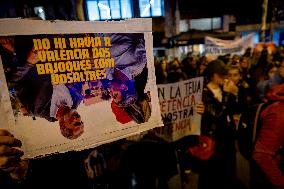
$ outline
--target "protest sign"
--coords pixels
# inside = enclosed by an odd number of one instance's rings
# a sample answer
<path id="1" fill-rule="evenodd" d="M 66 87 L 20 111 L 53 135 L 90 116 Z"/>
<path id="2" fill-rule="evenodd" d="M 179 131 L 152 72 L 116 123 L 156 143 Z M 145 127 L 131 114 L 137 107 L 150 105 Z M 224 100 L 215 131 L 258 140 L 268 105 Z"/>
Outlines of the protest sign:
<path id="1" fill-rule="evenodd" d="M 200 135 L 201 115 L 196 113 L 196 105 L 202 101 L 203 81 L 203 77 L 195 78 L 175 83 L 165 84 L 158 85 L 158 96 L 159 96 L 161 112 L 163 121 L 166 126 L 156 129 L 156 134 L 161 137 L 168 141 L 175 141 L 180 139 L 185 136 L 192 135 Z"/>
<path id="2" fill-rule="evenodd" d="M 206 36 L 205 39 L 205 51 L 206 55 L 213 56 L 217 56 L 231 54 L 243 54 L 248 47 L 253 47 L 253 34 L 251 34 L 249 35 L 244 37 L 240 39 L 234 40 L 223 40 L 211 37 Z"/>
<path id="3" fill-rule="evenodd" d="M 2 121 L 1 128 L 8 129 L 18 138 L 22 140 L 26 157 L 33 157 L 53 153 L 84 149 L 137 134 L 162 125 L 155 79 L 152 49 L 151 19 L 135 19 L 126 21 L 114 22 L 44 21 L 16 19 L 2 19 L 0 23 L 0 48 L 1 62 L 0 66 L 1 108 Z"/>

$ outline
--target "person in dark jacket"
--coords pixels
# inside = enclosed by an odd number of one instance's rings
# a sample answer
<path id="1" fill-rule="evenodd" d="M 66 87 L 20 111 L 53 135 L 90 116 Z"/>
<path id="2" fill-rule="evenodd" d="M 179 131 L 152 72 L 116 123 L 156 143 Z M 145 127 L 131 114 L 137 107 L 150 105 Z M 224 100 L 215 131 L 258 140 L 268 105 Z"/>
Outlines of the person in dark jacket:
<path id="1" fill-rule="evenodd" d="M 252 105 L 252 94 L 253 92 L 248 83 L 242 79 L 242 74 L 240 68 L 237 66 L 230 66 L 228 70 L 228 79 L 234 82 L 234 84 L 238 87 L 237 102 L 237 106 L 235 109 L 235 114 L 240 114 L 250 106 Z"/>
<path id="2" fill-rule="evenodd" d="M 193 78 L 197 76 L 197 70 L 198 72 L 197 68 L 198 70 L 197 62 L 195 58 L 191 56 L 190 56 L 186 57 L 186 58 L 182 60 L 181 64 L 182 72 L 186 74 L 187 78 Z"/>
<path id="3" fill-rule="evenodd" d="M 207 136 L 213 140 L 215 144 L 214 153 L 208 160 L 203 160 L 199 180 L 199 189 L 218 188 L 226 189 L 231 187 L 233 185 L 235 173 L 235 157 L 234 136 L 234 132 L 233 109 L 236 103 L 236 97 L 238 90 L 234 83 L 231 81 L 226 81 L 225 78 L 227 71 L 223 62 L 219 60 L 214 60 L 208 64 L 208 66 L 205 72 L 207 81 L 203 93 L 203 102 L 205 106 L 205 110 L 202 116 L 201 125 L 201 134 Z"/>

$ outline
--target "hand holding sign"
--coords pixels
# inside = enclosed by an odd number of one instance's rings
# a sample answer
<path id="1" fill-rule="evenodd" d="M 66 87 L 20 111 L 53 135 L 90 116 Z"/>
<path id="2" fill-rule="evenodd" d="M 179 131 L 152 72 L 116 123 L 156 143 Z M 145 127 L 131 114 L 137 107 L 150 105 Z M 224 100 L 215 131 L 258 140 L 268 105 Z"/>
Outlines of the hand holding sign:
<path id="1" fill-rule="evenodd" d="M 205 106 L 203 102 L 201 102 L 197 104 L 196 107 L 196 112 L 199 114 L 203 114 L 205 111 Z"/>
<path id="2" fill-rule="evenodd" d="M 23 151 L 22 151 L 17 148 L 22 146 L 21 141 L 15 138 L 12 134 L 5 130 L 1 129 L 0 130 L 0 170 L 1 170 L 9 174 L 13 179 L 17 179 L 18 180 L 23 178 L 26 174 L 28 167 L 28 162 L 22 160 L 19 158 L 23 155 Z"/>

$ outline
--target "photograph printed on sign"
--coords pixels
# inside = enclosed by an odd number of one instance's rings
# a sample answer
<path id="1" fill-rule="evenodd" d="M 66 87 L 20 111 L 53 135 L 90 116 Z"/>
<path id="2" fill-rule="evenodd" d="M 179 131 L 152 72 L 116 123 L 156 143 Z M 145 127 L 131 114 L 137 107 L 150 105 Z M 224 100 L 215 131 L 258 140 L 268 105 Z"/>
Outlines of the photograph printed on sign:
<path id="1" fill-rule="evenodd" d="M 61 145 L 71 140 L 90 139 L 100 135 L 102 141 L 106 139 L 103 135 L 124 129 L 133 128 L 140 124 L 148 122 L 151 116 L 151 103 L 150 92 L 145 90 L 148 77 L 148 72 L 144 33 L 87 33 L 85 34 L 46 34 L 6 36 L 0 37 L 0 53 L 16 124 L 21 130 L 25 145 L 34 151 L 39 151 L 44 147 Z"/>

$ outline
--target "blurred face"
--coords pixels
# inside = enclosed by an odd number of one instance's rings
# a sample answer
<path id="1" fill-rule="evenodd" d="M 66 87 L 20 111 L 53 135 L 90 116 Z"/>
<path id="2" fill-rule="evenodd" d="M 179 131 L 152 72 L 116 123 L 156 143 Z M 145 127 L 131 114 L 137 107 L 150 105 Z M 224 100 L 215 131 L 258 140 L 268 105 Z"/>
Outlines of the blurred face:
<path id="1" fill-rule="evenodd" d="M 99 81 L 97 82 L 89 83 L 85 83 L 83 86 L 83 94 L 85 98 L 100 96 L 102 96 L 103 92 L 103 87 L 101 82 Z"/>
<path id="2" fill-rule="evenodd" d="M 200 74 L 202 74 L 206 68 L 207 66 L 205 64 L 201 64 L 199 70 L 200 68 Z"/>
<path id="3" fill-rule="evenodd" d="M 89 83 L 85 83 L 83 87 L 84 103 L 87 106 L 93 104 L 95 104 L 102 101 L 103 89 L 102 83 L 99 81 L 97 82 Z"/>
<path id="4" fill-rule="evenodd" d="M 82 134 L 84 129 L 84 123 L 82 121 L 80 116 L 76 110 L 71 110 L 65 114 L 63 118 L 65 123 L 66 127 L 67 128 L 71 129 L 73 132 L 73 136 L 78 136 Z"/>
<path id="5" fill-rule="evenodd" d="M 235 55 L 232 57 L 232 62 L 237 63 L 239 62 L 239 56 Z"/>
<path id="6" fill-rule="evenodd" d="M 234 82 L 234 84 L 237 84 L 241 79 L 241 75 L 238 69 L 230 69 L 228 72 L 228 79 Z"/>
<path id="7" fill-rule="evenodd" d="M 109 89 L 111 97 L 112 97 L 114 102 L 117 103 L 121 102 L 123 99 L 122 91 L 128 90 L 127 89 L 127 87 L 123 84 L 115 83 L 111 83 L 110 85 L 110 89 Z"/>
<path id="8" fill-rule="evenodd" d="M 225 76 L 220 74 L 214 73 L 212 80 L 212 82 L 218 85 L 222 86 L 223 85 L 225 80 Z"/>
<path id="9" fill-rule="evenodd" d="M 197 64 L 195 59 L 193 57 L 193 59 L 190 63 L 192 67 L 195 67 Z"/>
<path id="10" fill-rule="evenodd" d="M 240 68 L 247 69 L 249 66 L 249 62 L 247 58 L 243 58 L 243 61 L 242 59 L 240 66 L 242 67 Z"/>
<path id="11" fill-rule="evenodd" d="M 172 63 L 172 66 L 179 67 L 180 66 L 178 61 L 174 60 Z"/>
<path id="12" fill-rule="evenodd" d="M 90 89 L 91 89 L 91 95 L 94 96 L 102 96 L 103 91 L 103 87 L 101 82 L 99 82 L 95 85 L 92 85 Z"/>
<path id="13" fill-rule="evenodd" d="M 272 78 L 273 76 L 277 71 L 278 70 L 277 67 L 273 67 L 273 68 L 269 70 L 268 75 L 269 78 Z"/>

